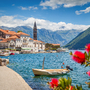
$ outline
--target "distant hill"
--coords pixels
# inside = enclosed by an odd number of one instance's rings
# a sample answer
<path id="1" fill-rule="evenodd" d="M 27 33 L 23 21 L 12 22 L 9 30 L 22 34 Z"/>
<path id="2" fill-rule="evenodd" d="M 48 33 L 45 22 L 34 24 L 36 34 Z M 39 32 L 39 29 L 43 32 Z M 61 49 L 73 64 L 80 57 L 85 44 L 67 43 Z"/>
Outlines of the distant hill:
<path id="1" fill-rule="evenodd" d="M 82 32 L 78 35 L 72 40 L 70 42 L 63 47 L 66 47 L 70 49 L 84 49 L 85 48 L 85 44 L 86 46 L 89 42 L 90 44 L 90 26 L 88 29 Z"/>
<path id="2" fill-rule="evenodd" d="M 43 29 L 38 29 L 37 32 L 37 39 L 45 42 L 46 43 L 56 43 L 57 45 L 57 43 L 61 45 L 62 46 L 66 44 L 78 35 L 81 31 L 82 30 L 60 30 L 54 31 L 48 30 L 41 28 Z M 6 29 L 13 31 L 18 32 L 16 31 L 21 31 L 30 35 L 31 38 L 33 38 L 33 29 L 31 27 L 27 26 L 18 26 L 14 28 L 4 27 L 6 26 L 1 26 L 0 28 L 5 29 L 3 30 L 8 30 Z"/>

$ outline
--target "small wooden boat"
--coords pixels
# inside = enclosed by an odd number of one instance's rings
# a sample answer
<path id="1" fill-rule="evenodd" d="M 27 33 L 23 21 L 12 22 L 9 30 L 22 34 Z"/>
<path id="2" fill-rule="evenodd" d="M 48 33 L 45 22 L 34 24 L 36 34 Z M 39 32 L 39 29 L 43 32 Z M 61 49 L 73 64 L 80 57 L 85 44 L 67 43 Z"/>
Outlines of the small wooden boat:
<path id="1" fill-rule="evenodd" d="M 9 53 L 0 53 L 0 56 L 9 56 Z"/>
<path id="2" fill-rule="evenodd" d="M 61 75 L 66 74 L 70 72 L 70 70 L 66 69 L 32 69 L 33 72 L 35 76 L 44 75 L 49 75 L 47 76 L 56 75 Z"/>
<path id="3" fill-rule="evenodd" d="M 1 50 L 0 52 L 0 56 L 9 56 L 9 50 Z"/>
<path id="4" fill-rule="evenodd" d="M 10 53 L 10 55 L 16 55 L 14 53 Z"/>
<path id="5" fill-rule="evenodd" d="M 70 68 L 69 66 L 66 66 L 66 69 L 44 69 L 44 60 L 45 60 L 45 56 L 43 60 L 43 65 L 42 65 L 42 69 L 32 69 L 32 70 L 35 76 L 39 76 L 39 75 L 48 75 L 48 76 L 52 76 L 52 75 L 63 75 L 66 74 L 70 72 L 70 70 L 74 70 Z M 70 70 L 69 70 L 70 69 Z"/>
<path id="6" fill-rule="evenodd" d="M 57 52 L 69 52 L 68 48 L 59 48 L 58 47 Z"/>

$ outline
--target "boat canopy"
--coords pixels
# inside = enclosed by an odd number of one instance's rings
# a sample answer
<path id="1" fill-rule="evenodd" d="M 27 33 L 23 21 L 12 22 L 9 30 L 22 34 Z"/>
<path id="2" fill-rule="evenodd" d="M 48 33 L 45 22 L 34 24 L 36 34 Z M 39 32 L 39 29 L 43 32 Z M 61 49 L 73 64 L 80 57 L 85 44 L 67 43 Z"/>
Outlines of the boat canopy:
<path id="1" fill-rule="evenodd" d="M 31 48 L 20 48 L 23 50 L 31 50 Z"/>

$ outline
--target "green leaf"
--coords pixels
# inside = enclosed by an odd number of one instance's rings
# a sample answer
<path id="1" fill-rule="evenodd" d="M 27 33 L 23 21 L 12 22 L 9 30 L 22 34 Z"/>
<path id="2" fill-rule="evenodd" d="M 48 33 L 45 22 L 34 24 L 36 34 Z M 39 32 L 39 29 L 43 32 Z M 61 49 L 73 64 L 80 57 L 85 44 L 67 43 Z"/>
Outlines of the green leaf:
<path id="1" fill-rule="evenodd" d="M 86 64 L 85 67 L 89 66 L 89 64 Z"/>
<path id="2" fill-rule="evenodd" d="M 88 60 L 88 54 L 85 52 L 84 52 L 86 60 L 87 58 Z"/>
<path id="3" fill-rule="evenodd" d="M 71 51 L 69 54 L 72 55 L 73 55 Z"/>

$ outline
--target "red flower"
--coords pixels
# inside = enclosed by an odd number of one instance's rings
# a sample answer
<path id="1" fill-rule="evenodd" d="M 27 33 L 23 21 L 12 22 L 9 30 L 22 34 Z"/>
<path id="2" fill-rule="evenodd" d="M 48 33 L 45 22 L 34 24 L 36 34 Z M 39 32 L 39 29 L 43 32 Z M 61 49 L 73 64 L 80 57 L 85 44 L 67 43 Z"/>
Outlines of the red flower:
<path id="1" fill-rule="evenodd" d="M 86 47 L 86 51 L 89 52 L 90 50 L 90 43 L 85 46 Z"/>
<path id="2" fill-rule="evenodd" d="M 49 84 L 51 87 L 52 88 L 59 86 L 58 85 L 58 80 L 59 79 L 53 78 Z"/>
<path id="3" fill-rule="evenodd" d="M 87 72 L 86 72 L 90 77 L 90 71 L 89 71 Z"/>
<path id="4" fill-rule="evenodd" d="M 73 86 L 70 86 L 69 90 L 73 90 Z"/>
<path id="5" fill-rule="evenodd" d="M 85 62 L 85 54 L 79 51 L 75 51 L 73 55 L 72 54 L 72 59 L 78 63 L 82 63 Z"/>

